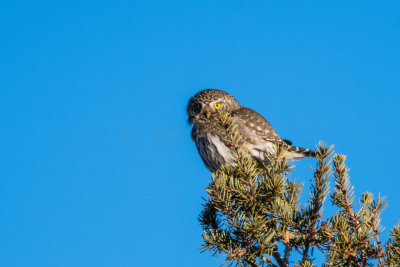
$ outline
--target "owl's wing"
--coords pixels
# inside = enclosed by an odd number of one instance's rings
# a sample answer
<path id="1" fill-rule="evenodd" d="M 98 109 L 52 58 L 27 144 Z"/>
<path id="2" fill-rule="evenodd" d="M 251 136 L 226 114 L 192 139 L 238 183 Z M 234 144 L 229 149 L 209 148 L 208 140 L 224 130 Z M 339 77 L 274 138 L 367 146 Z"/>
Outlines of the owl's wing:
<path id="1" fill-rule="evenodd" d="M 283 142 L 282 138 L 277 134 L 269 122 L 265 118 L 255 111 L 249 108 L 243 107 L 237 110 L 232 113 L 232 117 L 235 121 L 237 126 L 238 131 L 243 137 L 247 143 L 253 143 L 259 138 L 272 142 Z"/>
<path id="2" fill-rule="evenodd" d="M 311 150 L 293 146 L 291 141 L 287 140 L 283 140 L 275 131 L 268 121 L 258 113 L 246 107 L 242 107 L 232 113 L 232 117 L 235 121 L 237 126 L 238 132 L 243 136 L 245 143 L 252 144 L 247 147 L 254 150 L 249 152 L 254 156 L 263 159 L 263 156 L 257 156 L 257 152 L 254 151 L 267 152 L 271 149 L 271 143 L 279 143 L 283 142 L 290 146 L 289 151 L 292 152 L 288 160 L 294 160 L 306 157 L 315 157 L 316 152 Z"/>

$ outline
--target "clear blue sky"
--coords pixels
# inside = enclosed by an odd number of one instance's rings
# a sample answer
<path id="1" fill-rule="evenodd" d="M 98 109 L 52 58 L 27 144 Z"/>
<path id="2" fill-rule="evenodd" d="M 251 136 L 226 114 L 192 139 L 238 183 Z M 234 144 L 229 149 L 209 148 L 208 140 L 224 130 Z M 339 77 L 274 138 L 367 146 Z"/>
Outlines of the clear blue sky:
<path id="1" fill-rule="evenodd" d="M 363 190 L 386 196 L 390 204 L 383 215 L 383 225 L 389 230 L 400 216 L 400 177 L 398 168 L 400 120 L 400 3 L 395 1 L 249 1 L 3 1 L 0 5 L 0 179 L 0 266 L 218 266 L 217 258 L 200 253 L 201 229 L 197 221 L 210 173 L 203 165 L 191 140 L 185 112 L 187 99 L 203 88 L 220 88 L 232 93 L 239 101 L 264 115 L 282 137 L 292 140 L 295 144 L 311 148 L 320 140 L 336 145 L 336 151 L 347 155 L 352 181 L 358 197 Z M 307 166 L 315 166 L 315 161 L 311 159 L 297 163 L 296 177 L 308 186 L 311 172 Z"/>

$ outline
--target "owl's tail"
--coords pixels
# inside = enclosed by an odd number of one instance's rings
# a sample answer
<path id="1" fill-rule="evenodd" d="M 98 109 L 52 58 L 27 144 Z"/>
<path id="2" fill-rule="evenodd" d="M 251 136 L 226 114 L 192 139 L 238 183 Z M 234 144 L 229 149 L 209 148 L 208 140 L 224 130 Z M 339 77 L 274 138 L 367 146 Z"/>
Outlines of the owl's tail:
<path id="1" fill-rule="evenodd" d="M 295 160 L 307 157 L 315 157 L 316 153 L 316 151 L 311 150 L 299 147 L 291 146 L 289 150 L 291 153 L 290 157 L 289 155 L 290 160 Z"/>
<path id="2" fill-rule="evenodd" d="M 289 150 L 291 153 L 289 157 L 289 160 L 295 160 L 307 157 L 315 157 L 316 155 L 316 151 L 311 150 L 299 147 L 293 146 L 291 141 L 287 140 L 284 139 L 283 141 L 288 145 L 290 146 Z"/>

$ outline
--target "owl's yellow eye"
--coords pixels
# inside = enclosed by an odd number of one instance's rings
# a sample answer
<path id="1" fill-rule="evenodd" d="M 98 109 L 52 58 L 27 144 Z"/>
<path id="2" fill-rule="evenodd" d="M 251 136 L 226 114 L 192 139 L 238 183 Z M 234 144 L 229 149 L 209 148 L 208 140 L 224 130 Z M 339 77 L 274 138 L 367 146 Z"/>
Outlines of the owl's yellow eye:
<path id="1" fill-rule="evenodd" d="M 218 102 L 214 104 L 214 107 L 217 109 L 221 108 L 221 103 Z"/>

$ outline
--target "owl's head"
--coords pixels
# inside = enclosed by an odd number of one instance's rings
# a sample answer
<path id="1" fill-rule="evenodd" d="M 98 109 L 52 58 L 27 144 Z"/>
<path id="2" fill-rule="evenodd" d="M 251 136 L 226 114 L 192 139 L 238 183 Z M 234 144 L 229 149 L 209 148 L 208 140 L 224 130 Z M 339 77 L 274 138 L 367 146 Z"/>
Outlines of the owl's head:
<path id="1" fill-rule="evenodd" d="M 219 112 L 223 112 L 230 113 L 235 110 L 241 107 L 241 106 L 233 96 L 221 90 L 215 89 L 206 89 L 199 92 L 194 96 L 190 99 L 187 107 L 188 121 L 191 125 L 195 122 L 204 122 L 218 114 Z"/>

